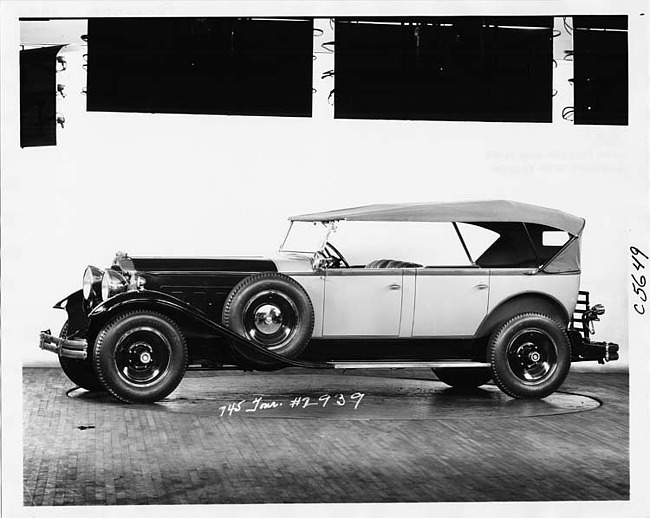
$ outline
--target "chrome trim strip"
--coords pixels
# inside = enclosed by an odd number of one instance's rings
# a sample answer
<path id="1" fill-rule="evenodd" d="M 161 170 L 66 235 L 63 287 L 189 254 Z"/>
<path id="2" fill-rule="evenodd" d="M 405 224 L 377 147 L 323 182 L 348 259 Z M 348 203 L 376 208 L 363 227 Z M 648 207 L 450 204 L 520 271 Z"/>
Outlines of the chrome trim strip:
<path id="1" fill-rule="evenodd" d="M 489 268 L 490 276 L 500 276 L 523 275 L 536 275 L 541 272 L 547 275 L 580 275 L 579 271 L 566 272 L 550 273 L 544 272 L 536 268 L 525 268 L 521 269 L 505 268 Z"/>
<path id="2" fill-rule="evenodd" d="M 482 362 L 464 361 L 401 361 L 379 361 L 375 362 L 369 361 L 337 361 L 327 362 L 333 365 L 335 369 L 374 369 L 397 368 L 481 368 L 490 367 L 489 363 Z"/>
<path id="3" fill-rule="evenodd" d="M 330 277 L 341 276 L 395 276 L 402 275 L 404 269 L 398 268 L 343 268 L 339 269 L 325 269 L 325 275 Z"/>
<path id="4" fill-rule="evenodd" d="M 434 276 L 443 275 L 447 276 L 454 275 L 471 275 L 476 276 L 478 275 L 483 276 L 488 274 L 488 270 L 477 266 L 469 266 L 465 267 L 429 267 L 419 268 L 415 271 L 417 276 Z"/>
<path id="5" fill-rule="evenodd" d="M 161 275 L 188 276 L 196 275 L 207 276 L 248 276 L 260 273 L 260 270 L 252 271 L 217 271 L 213 270 L 209 271 L 195 271 L 182 270 L 178 271 L 143 271 L 142 274 L 153 276 Z"/>

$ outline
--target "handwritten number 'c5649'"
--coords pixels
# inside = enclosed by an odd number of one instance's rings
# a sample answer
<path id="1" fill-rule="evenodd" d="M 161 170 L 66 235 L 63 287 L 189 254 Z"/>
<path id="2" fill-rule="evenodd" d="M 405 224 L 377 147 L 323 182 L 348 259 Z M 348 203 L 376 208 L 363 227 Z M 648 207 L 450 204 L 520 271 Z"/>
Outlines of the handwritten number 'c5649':
<path id="1" fill-rule="evenodd" d="M 632 282 L 632 289 L 642 303 L 636 302 L 633 306 L 636 312 L 641 315 L 645 314 L 645 307 L 643 303 L 647 302 L 648 298 L 646 292 L 643 288 L 647 285 L 647 278 L 642 274 L 638 277 L 633 273 L 631 274 Z M 641 269 L 645 269 L 645 265 L 639 256 L 641 256 L 647 260 L 650 259 L 648 256 L 635 246 L 631 246 L 630 251 L 632 255 L 632 265 L 638 273 Z"/>

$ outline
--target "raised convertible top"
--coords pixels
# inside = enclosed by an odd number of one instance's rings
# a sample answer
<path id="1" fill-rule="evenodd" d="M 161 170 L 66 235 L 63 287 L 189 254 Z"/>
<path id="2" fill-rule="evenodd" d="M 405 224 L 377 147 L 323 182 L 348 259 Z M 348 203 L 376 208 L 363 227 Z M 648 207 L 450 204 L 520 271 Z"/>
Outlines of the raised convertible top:
<path id="1" fill-rule="evenodd" d="M 289 221 L 320 222 L 345 220 L 350 221 L 383 221 L 406 222 L 515 222 L 534 223 L 544 225 L 565 231 L 575 236 L 580 236 L 585 224 L 584 219 L 558 210 L 506 200 L 489 200 L 487 201 L 477 201 L 434 203 L 377 204 L 290 217 Z"/>

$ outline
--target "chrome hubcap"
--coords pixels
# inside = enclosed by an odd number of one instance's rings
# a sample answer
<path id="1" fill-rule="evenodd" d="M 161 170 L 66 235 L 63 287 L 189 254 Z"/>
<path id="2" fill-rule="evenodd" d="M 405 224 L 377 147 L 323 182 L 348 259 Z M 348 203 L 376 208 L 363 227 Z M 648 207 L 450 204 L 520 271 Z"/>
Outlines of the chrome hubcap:
<path id="1" fill-rule="evenodd" d="M 254 326 L 261 332 L 267 334 L 272 334 L 278 331 L 282 325 L 282 312 L 278 307 L 272 304 L 264 304 L 255 311 L 254 318 Z"/>
<path id="2" fill-rule="evenodd" d="M 287 343 L 295 333 L 299 322 L 299 317 L 297 308 L 292 300 L 282 292 L 274 290 L 266 290 L 255 295 L 246 305 L 244 309 L 243 320 L 246 334 L 254 341 L 270 350 L 279 349 Z"/>

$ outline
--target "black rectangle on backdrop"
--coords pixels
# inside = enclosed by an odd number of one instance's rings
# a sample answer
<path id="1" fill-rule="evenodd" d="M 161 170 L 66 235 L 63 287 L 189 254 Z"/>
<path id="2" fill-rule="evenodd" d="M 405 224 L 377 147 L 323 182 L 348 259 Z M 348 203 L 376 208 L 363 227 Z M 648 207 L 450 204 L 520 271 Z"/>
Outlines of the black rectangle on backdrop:
<path id="1" fill-rule="evenodd" d="M 336 19 L 335 117 L 342 118 L 449 120 L 522 122 L 552 122 L 552 17 L 435 17 L 431 18 L 386 18 Z"/>
<path id="2" fill-rule="evenodd" d="M 628 63 L 627 16 L 574 16 L 573 20 L 574 60 L 574 124 L 609 125 L 628 125 Z"/>
<path id="3" fill-rule="evenodd" d="M 87 106 L 89 111 L 144 112 L 244 115 L 310 116 L 312 101 L 312 20 L 305 19 L 279 20 L 232 18 L 105 18 L 88 20 L 88 73 Z"/>
<path id="4" fill-rule="evenodd" d="M 61 45 L 35 49 L 23 50 L 20 53 L 20 147 L 47 146 L 56 145 L 56 56 L 61 48 Z"/>

